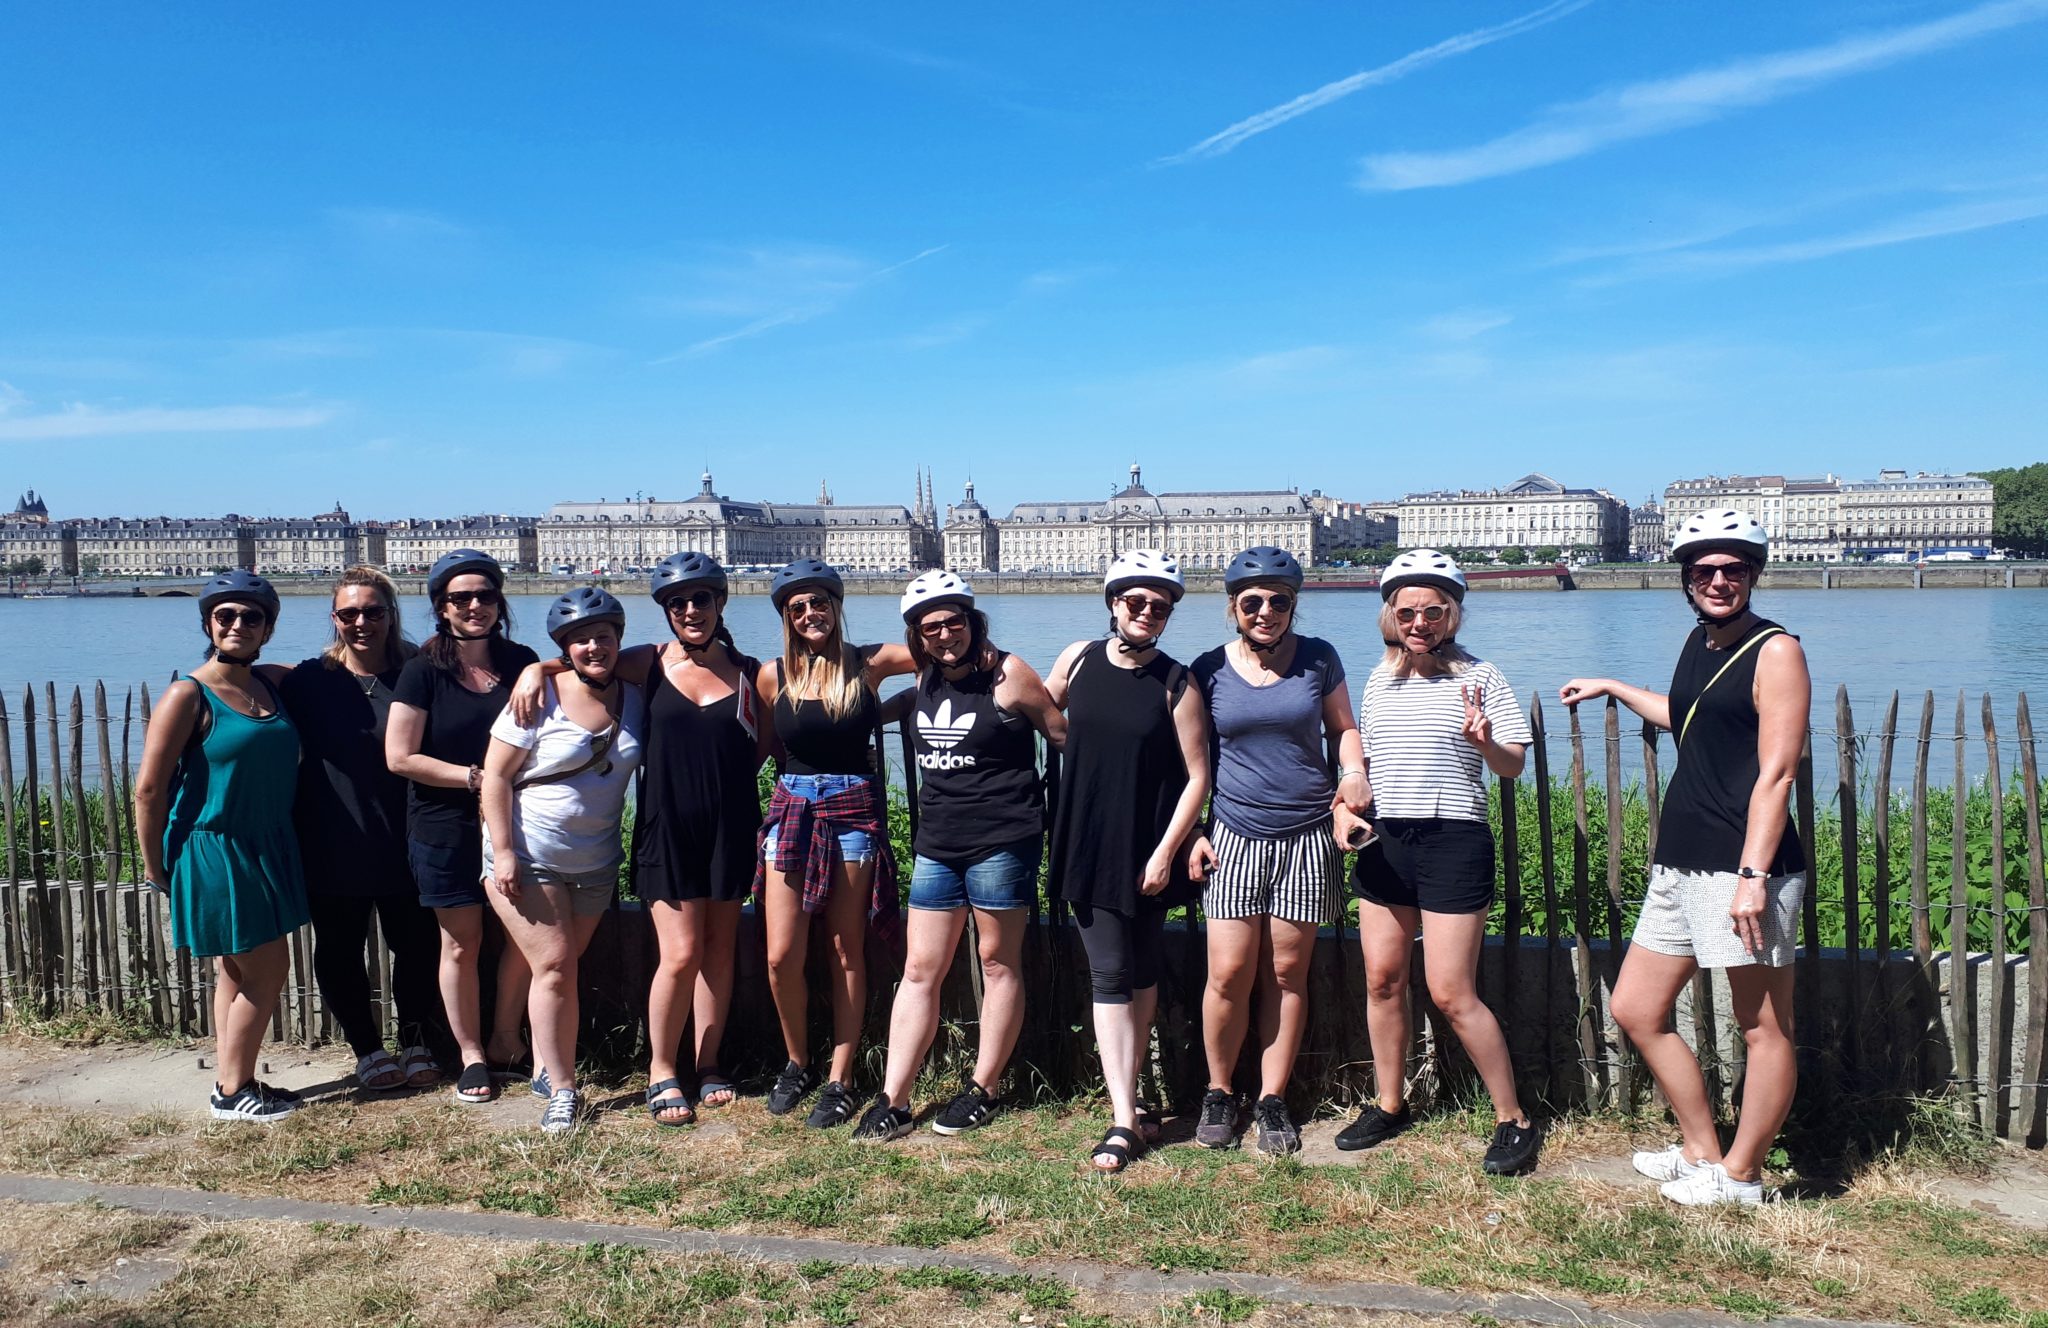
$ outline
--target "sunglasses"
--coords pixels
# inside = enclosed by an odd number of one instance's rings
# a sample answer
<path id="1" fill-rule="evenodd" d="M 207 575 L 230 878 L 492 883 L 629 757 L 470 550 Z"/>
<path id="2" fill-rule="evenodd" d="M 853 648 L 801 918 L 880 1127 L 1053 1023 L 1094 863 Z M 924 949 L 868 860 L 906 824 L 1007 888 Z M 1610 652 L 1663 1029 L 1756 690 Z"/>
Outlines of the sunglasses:
<path id="1" fill-rule="evenodd" d="M 678 594 L 668 599 L 666 609 L 670 615 L 680 615 L 686 608 L 702 611 L 715 607 L 717 600 L 715 593 L 704 590 L 699 590 L 684 594 Z"/>
<path id="2" fill-rule="evenodd" d="M 1269 606 L 1274 614 L 1288 614 L 1294 608 L 1295 600 L 1291 595 L 1280 593 L 1268 595 L 1250 594 L 1240 597 L 1237 602 L 1239 612 L 1249 617 L 1264 612 Z"/>
<path id="3" fill-rule="evenodd" d="M 1687 581 L 1695 588 L 1706 588 L 1718 575 L 1733 587 L 1749 583 L 1755 575 L 1755 568 L 1748 562 L 1738 561 L 1732 563 L 1696 564 L 1686 570 Z"/>
<path id="4" fill-rule="evenodd" d="M 925 640 L 935 640 L 943 636 L 963 631 L 967 628 L 967 621 L 964 616 L 956 614 L 937 621 L 920 624 L 918 628 L 919 633 Z"/>
<path id="5" fill-rule="evenodd" d="M 342 625 L 355 625 L 359 620 L 371 623 L 381 623 L 389 616 L 386 607 L 381 605 L 360 606 L 352 606 L 334 609 L 331 615 Z"/>
<path id="6" fill-rule="evenodd" d="M 212 622 L 217 628 L 231 629 L 239 625 L 252 629 L 261 628 L 268 620 L 268 615 L 264 610 L 252 608 L 239 610 L 222 608 L 214 610 L 211 615 Z"/>
<path id="7" fill-rule="evenodd" d="M 1400 624 L 1411 624 L 1419 615 L 1425 623 L 1433 624 L 1441 622 L 1448 614 L 1448 606 L 1438 605 L 1432 605 L 1421 608 L 1400 608 L 1396 610 L 1396 619 Z"/>
<path id="8" fill-rule="evenodd" d="M 1127 614 L 1133 618 L 1148 617 L 1163 621 L 1171 616 L 1174 608 L 1172 601 L 1140 595 L 1125 595 L 1119 597 L 1118 602 L 1122 604 Z"/>
<path id="9" fill-rule="evenodd" d="M 473 604 L 496 605 L 499 601 L 499 593 L 495 590 L 476 590 L 474 591 L 449 591 L 444 595 L 445 602 L 459 608 L 466 608 Z"/>
<path id="10" fill-rule="evenodd" d="M 793 598 L 786 603 L 784 612 L 793 617 L 800 617 L 816 611 L 829 611 L 835 602 L 828 596 L 815 596 L 817 597 Z"/>

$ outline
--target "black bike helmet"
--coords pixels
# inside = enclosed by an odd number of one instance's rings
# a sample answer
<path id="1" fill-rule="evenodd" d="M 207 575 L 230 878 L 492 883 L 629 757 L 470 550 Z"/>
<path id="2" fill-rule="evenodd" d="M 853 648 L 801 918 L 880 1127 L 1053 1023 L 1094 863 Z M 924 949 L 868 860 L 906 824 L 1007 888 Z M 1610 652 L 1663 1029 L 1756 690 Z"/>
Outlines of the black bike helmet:
<path id="1" fill-rule="evenodd" d="M 669 555 L 654 567 L 650 575 L 650 594 L 657 604 L 665 605 L 673 595 L 687 587 L 704 586 L 721 595 L 727 592 L 727 578 L 724 570 L 717 561 L 706 554 L 694 551 L 685 551 Z"/>
<path id="2" fill-rule="evenodd" d="M 545 627 L 550 637 L 560 646 L 564 634 L 571 628 L 581 625 L 609 622 L 623 635 L 625 620 L 624 605 L 607 590 L 596 586 L 583 586 L 574 589 L 558 597 L 549 608 Z"/>
<path id="3" fill-rule="evenodd" d="M 446 553 L 436 560 L 430 569 L 427 584 L 429 598 L 438 601 L 452 580 L 459 576 L 469 574 L 481 574 L 490 580 L 494 589 L 502 590 L 504 583 L 504 573 L 499 563 L 489 555 L 472 548 L 460 548 Z"/>
<path id="4" fill-rule="evenodd" d="M 1275 546 L 1255 546 L 1244 550 L 1234 557 L 1225 572 L 1224 587 L 1228 594 L 1235 595 L 1240 588 L 1256 583 L 1280 583 L 1297 592 L 1304 583 L 1304 571 L 1296 558 L 1288 552 Z"/>
<path id="5" fill-rule="evenodd" d="M 206 583 L 199 595 L 199 609 L 203 621 L 208 618 L 214 606 L 220 602 L 231 601 L 255 604 L 264 610 L 273 625 L 277 622 L 280 610 L 280 599 L 275 589 L 266 579 L 251 572 L 237 569 L 218 575 Z"/>
<path id="6" fill-rule="evenodd" d="M 826 590 L 836 599 L 844 599 L 844 583 L 839 573 L 829 564 L 814 558 L 805 558 L 792 561 L 777 570 L 771 580 L 771 601 L 779 613 L 788 599 L 801 589 L 820 588 Z"/>

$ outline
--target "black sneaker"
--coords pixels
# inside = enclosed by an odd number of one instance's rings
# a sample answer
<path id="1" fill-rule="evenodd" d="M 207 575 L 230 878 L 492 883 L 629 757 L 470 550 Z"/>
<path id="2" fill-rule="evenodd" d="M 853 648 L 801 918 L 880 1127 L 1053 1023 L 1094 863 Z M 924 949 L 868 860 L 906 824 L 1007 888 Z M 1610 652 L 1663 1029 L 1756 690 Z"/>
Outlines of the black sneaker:
<path id="1" fill-rule="evenodd" d="M 1405 1131 L 1413 1123 L 1412 1110 L 1405 1102 L 1398 1112 L 1388 1113 L 1375 1102 L 1366 1106 L 1352 1123 L 1339 1132 L 1335 1138 L 1336 1148 L 1346 1151 L 1356 1151 L 1371 1148 Z"/>
<path id="2" fill-rule="evenodd" d="M 1227 1090 L 1212 1088 L 1205 1093 L 1195 1134 L 1196 1143 L 1215 1150 L 1235 1147 L 1237 1142 L 1237 1111 L 1235 1096 Z"/>
<path id="3" fill-rule="evenodd" d="M 1498 1124 L 1491 1143 L 1483 1159 L 1482 1168 L 1485 1173 L 1493 1175 L 1517 1175 L 1532 1166 L 1540 1149 L 1541 1131 L 1533 1122 L 1526 1125 L 1507 1120 Z"/>
<path id="4" fill-rule="evenodd" d="M 223 1095 L 217 1083 L 209 1095 L 210 1115 L 215 1120 L 265 1124 L 273 1124 L 299 1109 L 303 1105 L 296 1095 L 286 1096 L 252 1079 L 233 1095 Z"/>
<path id="5" fill-rule="evenodd" d="M 825 1084 L 805 1123 L 812 1129 L 827 1129 L 841 1125 L 852 1119 L 857 1110 L 857 1102 L 843 1084 L 835 1080 Z"/>
<path id="6" fill-rule="evenodd" d="M 792 1061 L 787 1063 L 768 1095 L 766 1106 L 769 1113 L 778 1116 L 787 1115 L 817 1085 L 816 1077 L 809 1068 Z"/>
<path id="7" fill-rule="evenodd" d="M 1284 1101 L 1276 1095 L 1268 1095 L 1259 1099 L 1254 1108 L 1254 1117 L 1258 1128 L 1257 1147 L 1260 1152 L 1277 1157 L 1300 1151 L 1301 1143 L 1299 1131 L 1289 1115 Z"/>
<path id="8" fill-rule="evenodd" d="M 878 1095 L 853 1132 L 852 1139 L 857 1142 L 882 1143 L 899 1139 L 909 1134 L 913 1127 L 913 1117 L 907 1109 L 892 1106 L 885 1095 Z M 823 1111 L 827 1098 L 822 1096 L 817 1108 Z M 817 1112 L 813 1112 L 810 1124 L 818 1125 Z M 827 1087 L 826 1096 L 830 1095 L 837 1085 Z"/>
<path id="9" fill-rule="evenodd" d="M 947 1136 L 957 1135 L 984 1126 L 1000 1108 L 1000 1100 L 988 1095 L 973 1079 L 967 1079 L 961 1091 L 933 1118 L 932 1128 L 936 1133 Z"/>

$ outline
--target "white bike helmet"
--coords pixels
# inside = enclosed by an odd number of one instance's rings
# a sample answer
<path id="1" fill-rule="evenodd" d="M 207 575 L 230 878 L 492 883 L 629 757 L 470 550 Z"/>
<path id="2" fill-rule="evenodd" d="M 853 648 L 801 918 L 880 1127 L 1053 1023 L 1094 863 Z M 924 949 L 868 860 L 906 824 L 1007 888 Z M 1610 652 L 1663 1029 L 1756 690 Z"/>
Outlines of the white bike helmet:
<path id="1" fill-rule="evenodd" d="M 1750 513 L 1736 509 L 1701 512 L 1688 519 L 1673 538 L 1672 555 L 1675 561 L 1685 562 L 1709 552 L 1729 552 L 1745 557 L 1761 566 L 1768 561 L 1768 536 L 1765 530 Z"/>
<path id="2" fill-rule="evenodd" d="M 972 586 L 953 572 L 941 569 L 933 569 L 920 574 L 909 583 L 898 601 L 901 615 L 907 623 L 928 609 L 944 603 L 956 603 L 968 608 L 973 608 L 975 598 Z"/>
<path id="3" fill-rule="evenodd" d="M 1104 587 L 1105 601 L 1113 599 L 1124 590 L 1137 586 L 1147 586 L 1161 590 L 1173 601 L 1178 602 L 1185 594 L 1185 582 L 1176 559 L 1158 549 L 1136 549 L 1122 552 L 1113 561 L 1105 574 Z"/>
<path id="4" fill-rule="evenodd" d="M 1434 587 L 1450 595 L 1453 600 L 1461 603 L 1467 591 L 1467 580 L 1463 572 L 1449 556 L 1435 549 L 1419 548 L 1400 553 L 1388 564 L 1380 579 L 1379 586 L 1383 601 L 1389 601 L 1399 589 L 1409 585 L 1422 585 Z"/>

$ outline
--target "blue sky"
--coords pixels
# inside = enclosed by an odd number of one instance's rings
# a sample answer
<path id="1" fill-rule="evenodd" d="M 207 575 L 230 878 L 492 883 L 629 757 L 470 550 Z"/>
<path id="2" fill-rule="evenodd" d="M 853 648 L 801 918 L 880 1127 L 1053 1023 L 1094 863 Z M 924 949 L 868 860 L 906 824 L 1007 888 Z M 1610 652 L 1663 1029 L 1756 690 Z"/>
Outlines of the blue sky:
<path id="1" fill-rule="evenodd" d="M 2019 464 L 2048 457 L 2048 3 L 1518 3 L 1056 6 L 333 6 L 7 5 L 0 28 L 0 487 L 42 489 L 59 515 L 314 511 L 339 499 L 360 517 L 541 510 L 556 499 L 686 494 L 707 461 L 732 496 L 908 501 L 914 467 L 931 466 L 943 501 L 971 475 L 989 505 L 1103 494 L 1138 459 L 1153 489 L 1299 485 L 1358 499 L 1508 481 L 1532 469 L 1636 498 L 1686 474 Z"/>

